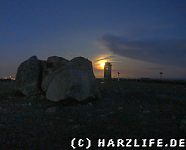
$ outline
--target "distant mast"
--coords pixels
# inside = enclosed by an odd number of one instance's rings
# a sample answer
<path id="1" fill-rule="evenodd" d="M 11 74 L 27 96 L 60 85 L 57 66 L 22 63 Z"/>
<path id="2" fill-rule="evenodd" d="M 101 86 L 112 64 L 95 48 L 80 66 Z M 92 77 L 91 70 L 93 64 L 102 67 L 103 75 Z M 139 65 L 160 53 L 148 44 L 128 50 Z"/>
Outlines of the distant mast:
<path id="1" fill-rule="evenodd" d="M 104 80 L 111 80 L 112 78 L 112 66 L 110 62 L 105 62 L 104 69 Z"/>
<path id="2" fill-rule="evenodd" d="M 120 79 L 120 72 L 118 72 L 117 74 L 118 82 Z"/>
<path id="3" fill-rule="evenodd" d="M 160 79 L 164 78 L 163 77 L 163 72 L 158 73 L 160 74 Z"/>

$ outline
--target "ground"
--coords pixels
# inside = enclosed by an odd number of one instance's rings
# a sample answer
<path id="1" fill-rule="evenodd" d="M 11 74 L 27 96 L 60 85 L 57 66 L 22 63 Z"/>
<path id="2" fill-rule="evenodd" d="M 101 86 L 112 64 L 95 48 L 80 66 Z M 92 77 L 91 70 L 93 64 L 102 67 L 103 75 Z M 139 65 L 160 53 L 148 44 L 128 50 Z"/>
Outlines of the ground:
<path id="1" fill-rule="evenodd" d="M 75 104 L 65 105 L 61 103 L 53 103 L 41 98 L 34 97 L 28 98 L 23 97 L 16 92 L 16 88 L 13 81 L 0 81 L 0 94 L 1 98 L 0 103 L 0 149 L 33 149 L 58 149 L 63 150 L 70 149 L 70 140 L 74 137 L 88 138 L 96 140 L 98 138 L 111 138 L 115 139 L 120 138 L 161 138 L 169 139 L 170 138 L 185 138 L 186 132 L 186 83 L 157 82 L 128 80 L 114 81 L 107 83 L 103 83 L 98 79 L 99 86 L 101 93 L 101 98 L 96 101 L 83 104 Z"/>

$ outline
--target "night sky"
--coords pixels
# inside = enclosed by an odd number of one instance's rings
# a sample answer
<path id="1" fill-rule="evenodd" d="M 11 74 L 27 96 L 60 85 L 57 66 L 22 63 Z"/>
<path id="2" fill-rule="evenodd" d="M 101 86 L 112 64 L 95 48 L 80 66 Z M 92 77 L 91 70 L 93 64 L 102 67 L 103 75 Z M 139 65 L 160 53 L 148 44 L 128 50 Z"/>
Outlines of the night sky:
<path id="1" fill-rule="evenodd" d="M 102 77 L 103 73 L 98 60 L 104 58 L 109 58 L 113 65 L 113 78 L 119 70 L 122 77 L 133 78 L 146 77 L 159 78 L 159 72 L 164 72 L 164 78 L 186 78 L 186 0 L 0 0 L 0 77 L 10 75 L 14 75 L 19 64 L 26 59 L 33 55 L 37 55 L 39 59 L 47 59 L 47 57 L 55 55 L 70 59 L 77 56 L 83 56 L 92 60 L 94 67 L 94 71 L 97 77 Z"/>

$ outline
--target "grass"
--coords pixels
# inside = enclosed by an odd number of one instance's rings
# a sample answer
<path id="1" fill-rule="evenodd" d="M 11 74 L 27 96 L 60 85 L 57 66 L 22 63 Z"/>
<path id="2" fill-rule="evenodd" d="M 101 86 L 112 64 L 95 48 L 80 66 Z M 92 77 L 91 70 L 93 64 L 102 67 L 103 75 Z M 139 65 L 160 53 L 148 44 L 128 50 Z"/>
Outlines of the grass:
<path id="1" fill-rule="evenodd" d="M 165 138 L 170 138 L 185 137 L 186 133 L 186 85 L 178 83 L 174 84 L 170 83 L 142 82 L 123 80 L 119 82 L 115 81 L 103 84 L 99 83 L 99 87 L 102 95 L 102 98 L 98 101 L 82 105 L 65 106 L 61 103 L 53 103 L 43 99 L 35 97 L 31 98 L 19 97 L 15 96 L 15 88 L 14 83 L 0 83 L 1 94 L 0 107 L 0 147 L 7 149 L 44 149 L 42 148 L 51 149 L 55 148 L 58 149 L 69 147 L 71 138 L 76 137 L 88 137 L 93 139 L 105 137 L 110 138 L 120 138 L 133 137 L 140 138 L 149 137 L 154 138 L 158 137 Z"/>

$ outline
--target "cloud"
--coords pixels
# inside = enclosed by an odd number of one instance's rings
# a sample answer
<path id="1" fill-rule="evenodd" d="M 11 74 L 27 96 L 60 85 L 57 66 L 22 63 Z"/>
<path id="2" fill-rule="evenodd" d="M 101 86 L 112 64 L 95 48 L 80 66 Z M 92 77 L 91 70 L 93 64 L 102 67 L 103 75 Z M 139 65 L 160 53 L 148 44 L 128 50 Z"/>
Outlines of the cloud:
<path id="1" fill-rule="evenodd" d="M 101 43 L 107 48 L 115 54 L 126 57 L 130 58 L 144 61 L 149 62 L 166 65 L 171 65 L 183 67 L 186 67 L 186 39 L 169 39 L 165 40 L 161 39 L 157 40 L 130 40 L 125 37 L 110 35 L 104 35 L 101 40 Z"/>
<path id="2" fill-rule="evenodd" d="M 108 56 L 104 57 L 101 58 L 95 60 L 97 61 L 106 60 L 108 60 L 114 58 L 116 56 Z"/>

